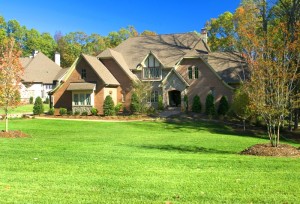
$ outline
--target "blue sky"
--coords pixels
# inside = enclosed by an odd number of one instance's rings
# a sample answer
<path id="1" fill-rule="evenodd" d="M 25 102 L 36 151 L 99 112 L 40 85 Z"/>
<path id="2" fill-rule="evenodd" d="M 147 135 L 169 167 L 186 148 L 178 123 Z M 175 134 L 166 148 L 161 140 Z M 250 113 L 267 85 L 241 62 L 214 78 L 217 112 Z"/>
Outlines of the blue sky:
<path id="1" fill-rule="evenodd" d="M 234 12 L 241 0 L 147 0 L 124 0 L 122 1 L 104 0 L 31 0 L 27 1 L 23 0 L 0 0 L 0 15 L 4 17 L 6 21 L 13 19 L 17 20 L 21 25 L 25 25 L 29 29 L 34 28 L 41 32 L 48 32 L 53 36 L 56 31 L 60 31 L 64 34 L 76 31 L 82 31 L 88 34 L 95 33 L 106 36 L 109 32 L 118 30 L 122 27 L 129 25 L 133 25 L 140 33 L 144 30 L 151 30 L 160 34 L 173 33 L 182 33 L 201 29 L 210 18 L 218 17 L 222 13 L 226 11 Z"/>

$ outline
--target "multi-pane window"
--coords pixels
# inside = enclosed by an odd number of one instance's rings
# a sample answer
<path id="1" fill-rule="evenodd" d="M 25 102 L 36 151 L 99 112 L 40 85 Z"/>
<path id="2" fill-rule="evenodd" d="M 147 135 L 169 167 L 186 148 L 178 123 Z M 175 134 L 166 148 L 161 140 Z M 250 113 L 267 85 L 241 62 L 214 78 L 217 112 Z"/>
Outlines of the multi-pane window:
<path id="1" fill-rule="evenodd" d="M 148 98 L 148 102 L 158 102 L 158 91 L 152 91 L 149 96 Z"/>
<path id="2" fill-rule="evenodd" d="M 86 69 L 82 69 L 81 72 L 81 79 L 85 79 L 86 77 Z"/>
<path id="3" fill-rule="evenodd" d="M 143 70 L 143 78 L 148 79 L 159 79 L 161 76 L 161 70 L 159 61 L 152 55 L 149 55 L 145 62 L 146 67 Z"/>
<path id="4" fill-rule="evenodd" d="M 89 93 L 77 93 L 73 94 L 73 105 L 78 106 L 83 106 L 85 105 L 90 106 L 91 104 L 91 94 Z"/>
<path id="5" fill-rule="evenodd" d="M 189 79 L 193 79 L 193 72 L 192 67 L 189 67 L 188 70 L 188 77 Z"/>
<path id="6" fill-rule="evenodd" d="M 199 69 L 200 68 L 196 67 L 194 69 L 194 78 L 197 79 L 199 78 Z"/>

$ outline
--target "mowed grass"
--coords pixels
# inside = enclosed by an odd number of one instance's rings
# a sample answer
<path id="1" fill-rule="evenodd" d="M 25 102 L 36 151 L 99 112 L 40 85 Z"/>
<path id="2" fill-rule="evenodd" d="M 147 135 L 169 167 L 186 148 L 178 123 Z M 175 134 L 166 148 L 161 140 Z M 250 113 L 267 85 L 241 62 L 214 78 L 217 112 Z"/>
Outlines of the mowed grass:
<path id="1" fill-rule="evenodd" d="M 0 203 L 165 203 L 169 201 L 173 203 L 300 203 L 300 158 L 278 158 L 247 156 L 237 154 L 249 146 L 259 143 L 268 143 L 266 139 L 236 135 L 227 127 L 220 124 L 208 123 L 180 123 L 176 124 L 160 122 L 90 122 L 47 120 L 32 119 L 34 120 L 10 120 L 10 129 L 21 130 L 31 136 L 27 138 L 10 139 L 0 138 Z M 4 129 L 2 122 L 0 128 Z"/>
<path id="2" fill-rule="evenodd" d="M 24 104 L 26 105 L 21 105 L 12 109 L 9 109 L 9 114 L 13 114 L 28 113 L 33 113 L 33 106 L 35 105 L 31 104 Z M 44 111 L 47 112 L 49 111 L 49 104 L 43 104 L 44 106 Z M 5 114 L 4 110 L 2 109 L 0 109 L 0 114 Z"/>

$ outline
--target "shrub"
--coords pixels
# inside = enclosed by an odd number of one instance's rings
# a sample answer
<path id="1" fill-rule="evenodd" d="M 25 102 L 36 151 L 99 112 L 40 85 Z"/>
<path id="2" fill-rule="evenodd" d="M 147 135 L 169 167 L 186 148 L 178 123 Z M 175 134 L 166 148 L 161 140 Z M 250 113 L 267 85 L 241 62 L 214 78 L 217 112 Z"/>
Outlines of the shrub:
<path id="1" fill-rule="evenodd" d="M 49 97 L 47 97 L 44 102 L 45 104 L 49 104 Z"/>
<path id="2" fill-rule="evenodd" d="M 39 97 L 37 97 L 34 104 L 33 110 L 33 114 L 35 115 L 39 115 L 43 113 L 44 111 L 43 103 L 41 98 Z"/>
<path id="3" fill-rule="evenodd" d="M 33 97 L 31 96 L 29 100 L 29 103 L 32 104 L 33 104 Z"/>
<path id="4" fill-rule="evenodd" d="M 210 93 L 209 93 L 206 98 L 205 109 L 205 111 L 206 115 L 211 116 L 215 115 L 216 113 L 215 109 L 214 96 Z"/>
<path id="5" fill-rule="evenodd" d="M 164 108 L 163 100 L 162 96 L 158 96 L 158 110 L 163 110 Z"/>
<path id="6" fill-rule="evenodd" d="M 106 96 L 106 97 L 104 101 L 103 107 L 103 111 L 105 116 L 111 116 L 115 114 L 114 103 L 111 96 L 110 95 Z"/>
<path id="7" fill-rule="evenodd" d="M 86 111 L 84 111 L 80 114 L 83 116 L 87 116 L 88 114 L 88 112 Z"/>
<path id="8" fill-rule="evenodd" d="M 115 107 L 115 113 L 121 112 L 120 111 L 123 105 L 122 103 L 118 103 Z"/>
<path id="9" fill-rule="evenodd" d="M 139 98 L 136 93 L 133 93 L 131 97 L 131 101 L 130 108 L 131 112 L 134 113 L 140 112 L 141 108 L 141 104 L 140 103 Z"/>
<path id="10" fill-rule="evenodd" d="M 152 115 L 156 113 L 156 111 L 154 107 L 149 107 L 147 110 L 147 115 Z"/>
<path id="11" fill-rule="evenodd" d="M 67 111 L 67 115 L 70 116 L 71 116 L 73 112 L 71 111 Z"/>
<path id="12" fill-rule="evenodd" d="M 225 116 L 229 110 L 229 106 L 228 101 L 226 96 L 222 96 L 222 97 L 219 104 L 218 111 L 218 115 L 220 115 Z"/>
<path id="13" fill-rule="evenodd" d="M 200 98 L 197 94 L 195 97 L 194 95 L 192 107 L 192 111 L 196 113 L 201 113 L 202 107 L 200 100 Z"/>
<path id="14" fill-rule="evenodd" d="M 67 114 L 67 109 L 65 108 L 60 108 L 59 111 L 60 115 L 62 116 Z"/>
<path id="15" fill-rule="evenodd" d="M 50 108 L 48 112 L 48 115 L 54 115 L 54 108 Z"/>
<path id="16" fill-rule="evenodd" d="M 75 117 L 76 116 L 80 115 L 80 111 L 76 110 L 74 113 Z"/>
<path id="17" fill-rule="evenodd" d="M 97 116 L 98 112 L 99 111 L 95 108 L 92 108 L 91 110 L 91 114 L 95 116 Z"/>

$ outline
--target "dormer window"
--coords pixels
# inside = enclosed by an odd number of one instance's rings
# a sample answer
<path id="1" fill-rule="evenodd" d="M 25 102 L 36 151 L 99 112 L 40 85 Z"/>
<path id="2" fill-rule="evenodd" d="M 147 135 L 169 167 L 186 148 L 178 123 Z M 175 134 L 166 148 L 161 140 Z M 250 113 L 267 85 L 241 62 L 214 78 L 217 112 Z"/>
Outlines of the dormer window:
<path id="1" fill-rule="evenodd" d="M 199 69 L 200 68 L 196 67 L 192 66 L 194 67 L 188 67 L 188 79 L 198 79 L 199 77 Z"/>
<path id="2" fill-rule="evenodd" d="M 143 68 L 143 78 L 146 79 L 161 79 L 162 74 L 161 67 L 159 62 L 154 56 L 150 54 L 146 60 L 145 61 L 145 66 L 147 66 Z"/>
<path id="3" fill-rule="evenodd" d="M 81 79 L 85 79 L 86 77 L 86 69 L 82 69 L 81 72 Z"/>

